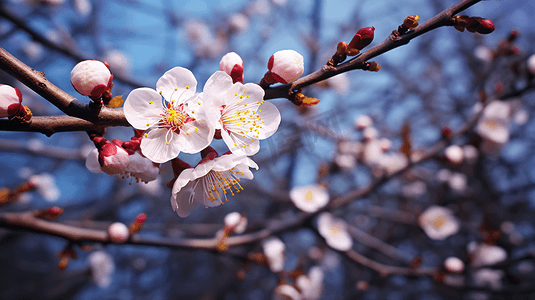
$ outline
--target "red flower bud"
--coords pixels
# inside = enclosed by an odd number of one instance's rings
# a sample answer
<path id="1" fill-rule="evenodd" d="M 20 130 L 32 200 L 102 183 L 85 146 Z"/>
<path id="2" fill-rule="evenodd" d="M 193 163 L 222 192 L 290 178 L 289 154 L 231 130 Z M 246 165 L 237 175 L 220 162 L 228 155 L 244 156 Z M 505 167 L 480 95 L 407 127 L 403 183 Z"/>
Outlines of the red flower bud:
<path id="1" fill-rule="evenodd" d="M 144 213 L 142 213 L 138 215 L 132 223 L 129 228 L 129 234 L 131 235 L 139 231 L 146 220 L 147 219 L 147 215 Z"/>
<path id="2" fill-rule="evenodd" d="M 361 28 L 355 35 L 351 41 L 348 45 L 348 55 L 354 55 L 358 54 L 359 51 L 355 51 L 354 49 L 360 50 L 367 46 L 373 41 L 375 28 L 373 27 L 364 27 L 366 28 Z M 357 52 L 354 54 L 352 53 Z"/>
<path id="3" fill-rule="evenodd" d="M 418 15 L 411 15 L 413 16 L 409 16 L 404 20 L 403 25 L 405 27 L 410 30 L 416 28 L 419 24 L 418 22 L 420 18 Z"/>

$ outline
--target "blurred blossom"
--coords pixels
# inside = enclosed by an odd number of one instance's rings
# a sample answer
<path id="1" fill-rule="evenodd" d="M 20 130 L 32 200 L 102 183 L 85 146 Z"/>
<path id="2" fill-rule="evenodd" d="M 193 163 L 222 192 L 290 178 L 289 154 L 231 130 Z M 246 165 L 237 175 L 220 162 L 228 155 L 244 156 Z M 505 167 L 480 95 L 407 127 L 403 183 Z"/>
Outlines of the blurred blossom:
<path id="1" fill-rule="evenodd" d="M 395 173 L 403 169 L 408 166 L 409 161 L 405 154 L 398 152 L 394 152 L 396 153 L 392 153 L 384 154 L 380 162 L 380 165 L 389 177 L 390 176 Z"/>
<path id="2" fill-rule="evenodd" d="M 324 286 L 323 280 L 324 276 L 323 270 L 319 266 L 315 266 L 310 268 L 308 275 L 301 275 L 297 278 L 295 283 L 297 287 L 301 292 L 302 299 L 311 300 L 315 300 L 320 299 L 323 292 Z"/>
<path id="3" fill-rule="evenodd" d="M 17 172 L 18 177 L 22 178 L 23 179 L 27 179 L 36 172 L 36 171 L 29 167 L 22 167 L 18 169 Z"/>
<path id="4" fill-rule="evenodd" d="M 434 205 L 429 207 L 419 216 L 418 221 L 420 226 L 431 239 L 439 240 L 443 240 L 450 236 L 455 234 L 459 231 L 460 227 L 460 223 L 453 213 L 449 208 Z"/>
<path id="5" fill-rule="evenodd" d="M 470 164 L 472 164 L 476 162 L 479 156 L 479 152 L 475 146 L 471 145 L 467 144 L 469 145 L 465 145 L 462 147 L 463 153 L 463 155 L 466 161 Z"/>
<path id="6" fill-rule="evenodd" d="M 329 201 L 329 195 L 327 189 L 323 185 L 317 184 L 305 186 L 296 187 L 292 188 L 290 192 L 290 197 L 295 206 L 304 212 L 313 213 L 324 207 Z"/>
<path id="7" fill-rule="evenodd" d="M 373 123 L 373 121 L 371 117 L 367 115 L 360 115 L 355 119 L 354 123 L 356 128 L 360 130 L 362 130 L 372 125 Z"/>
<path id="8" fill-rule="evenodd" d="M 346 171 L 350 171 L 354 169 L 356 165 L 356 159 L 354 156 L 345 154 L 339 154 L 341 155 L 336 155 L 334 159 L 335 164 L 341 169 Z"/>
<path id="9" fill-rule="evenodd" d="M 528 58 L 527 63 L 527 67 L 530 73 L 535 74 L 535 54 L 533 54 Z"/>
<path id="10" fill-rule="evenodd" d="M 381 142 L 377 139 L 373 139 L 364 143 L 363 157 L 362 157 L 364 164 L 369 165 L 367 166 L 372 166 L 380 164 L 383 158 L 384 154 L 381 146 Z"/>
<path id="11" fill-rule="evenodd" d="M 494 245 L 480 244 L 472 243 L 468 245 L 468 250 L 472 258 L 472 266 L 475 267 L 491 266 L 501 262 L 507 259 L 507 252 L 503 248 Z"/>
<path id="12" fill-rule="evenodd" d="M 92 9 L 92 5 L 90 1 L 88 0 L 74 0 L 74 6 L 77 12 L 81 15 L 85 17 L 89 15 L 91 13 Z"/>
<path id="13" fill-rule="evenodd" d="M 211 39 L 211 33 L 209 28 L 205 23 L 195 20 L 188 20 L 185 27 L 186 29 L 186 34 L 187 36 L 193 43 L 198 42 L 205 40 Z"/>
<path id="14" fill-rule="evenodd" d="M 501 147 L 507 143 L 509 139 L 509 124 L 511 108 L 509 104 L 501 101 L 496 100 L 489 103 L 485 108 L 476 126 L 476 132 L 480 135 L 483 140 L 481 147 L 481 150 L 487 154 L 497 154 L 501 149 Z"/>
<path id="15" fill-rule="evenodd" d="M 50 174 L 46 173 L 42 173 L 42 174 L 30 176 L 29 181 L 31 184 L 35 185 L 39 194 L 46 200 L 50 202 L 58 201 L 60 194 L 60 192 L 56 185 L 55 178 Z"/>
<path id="16" fill-rule="evenodd" d="M 318 217 L 318 230 L 320 234 L 325 240 L 327 244 L 332 248 L 341 251 L 347 251 L 351 249 L 353 244 L 352 238 L 347 231 L 347 224 L 343 219 L 334 218 L 331 214 L 327 212 L 322 212 Z"/>
<path id="17" fill-rule="evenodd" d="M 242 234 L 245 231 L 248 221 L 246 217 L 237 212 L 232 212 L 228 214 L 227 214 L 224 219 L 225 228 L 230 229 L 234 232 L 238 234 Z"/>
<path id="18" fill-rule="evenodd" d="M 346 73 L 342 73 L 335 76 L 331 77 L 326 80 L 326 84 L 339 94 L 344 95 L 346 95 L 349 91 L 350 84 L 349 79 Z"/>
<path id="19" fill-rule="evenodd" d="M 461 275 L 451 274 L 444 274 L 443 276 L 443 280 L 444 284 L 454 287 L 461 287 L 465 285 L 465 276 Z"/>
<path id="20" fill-rule="evenodd" d="M 513 118 L 514 122 L 519 125 L 523 125 L 526 124 L 529 119 L 529 111 L 528 111 L 524 109 L 520 109 L 514 114 Z"/>
<path id="21" fill-rule="evenodd" d="M 493 52 L 488 47 L 480 45 L 481 46 L 477 46 L 474 50 L 474 56 L 478 59 L 484 62 L 488 62 L 492 61 L 493 57 Z"/>
<path id="22" fill-rule="evenodd" d="M 279 272 L 283 270 L 285 261 L 284 257 L 284 253 L 286 246 L 281 240 L 276 237 L 271 237 L 262 243 L 263 250 L 268 262 L 269 268 L 274 272 Z"/>
<path id="23" fill-rule="evenodd" d="M 356 141 L 347 141 L 343 140 L 338 143 L 338 151 L 342 154 L 347 154 L 355 156 L 357 156 L 360 154 L 362 147 L 363 147 L 361 143 Z"/>
<path id="24" fill-rule="evenodd" d="M 450 162 L 457 165 L 462 163 L 462 162 L 464 158 L 463 149 L 458 145 L 449 145 L 445 150 L 445 155 L 449 162 Z"/>
<path id="25" fill-rule="evenodd" d="M 23 45 L 23 53 L 31 60 L 37 60 L 41 58 L 43 54 L 44 50 L 42 45 L 39 43 L 33 41 L 29 41 Z"/>
<path id="26" fill-rule="evenodd" d="M 103 55 L 102 60 L 107 62 L 110 66 L 111 72 L 115 74 L 126 75 L 130 72 L 130 63 L 128 58 L 122 51 L 115 49 L 111 49 L 113 50 L 109 50 Z"/>
<path id="27" fill-rule="evenodd" d="M 502 279 L 505 274 L 503 270 L 495 270 L 488 268 L 485 268 L 477 270 L 473 273 L 473 281 L 476 286 L 482 288 L 489 288 L 492 290 L 500 290 L 502 287 Z"/>
<path id="28" fill-rule="evenodd" d="M 444 265 L 447 271 L 453 273 L 459 273 L 463 272 L 464 268 L 464 262 L 460 259 L 456 257 L 449 257 L 444 261 Z"/>
<path id="29" fill-rule="evenodd" d="M 413 182 L 403 186 L 402 190 L 402 194 L 404 197 L 411 198 L 416 198 L 420 196 L 425 194 L 427 192 L 427 188 L 426 184 L 422 181 L 417 181 Z"/>
<path id="30" fill-rule="evenodd" d="M 282 6 L 286 5 L 287 1 L 288 0 L 272 0 L 272 3 L 278 6 Z"/>
<path id="31" fill-rule="evenodd" d="M 93 251 L 88 257 L 89 264 L 93 280 L 99 287 L 103 288 L 108 287 L 111 283 L 111 277 L 115 270 L 115 265 L 113 259 L 109 254 L 104 251 Z"/>
<path id="32" fill-rule="evenodd" d="M 452 175 L 452 172 L 448 169 L 442 169 L 437 172 L 436 177 L 439 182 L 448 182 L 450 179 Z"/>
<path id="33" fill-rule="evenodd" d="M 34 138 L 33 139 L 29 139 L 27 145 L 29 150 L 37 152 L 45 149 L 45 145 L 40 139 Z"/>
<path id="34" fill-rule="evenodd" d="M 269 15 L 271 11 L 270 3 L 266 0 L 255 0 L 252 4 L 248 9 L 250 14 L 257 14 L 265 16 Z"/>
<path id="35" fill-rule="evenodd" d="M 363 136 L 364 140 L 369 141 L 376 139 L 378 136 L 379 135 L 377 129 L 373 127 L 369 126 L 363 130 Z"/>
<path id="36" fill-rule="evenodd" d="M 448 180 L 448 184 L 451 189 L 455 192 L 462 194 L 466 189 L 468 184 L 467 181 L 468 180 L 466 175 L 462 173 L 454 172 L 454 174 L 453 172 Z"/>
<path id="37" fill-rule="evenodd" d="M 390 139 L 386 138 L 381 138 L 380 141 L 381 145 L 381 149 L 385 152 L 386 152 L 390 151 L 392 147 L 392 143 Z"/>
<path id="38" fill-rule="evenodd" d="M 233 15 L 232 15 L 229 21 L 229 25 L 230 29 L 234 32 L 240 33 L 244 32 L 248 29 L 249 21 L 248 17 L 245 14 L 241 13 L 237 13 Z"/>
<path id="39" fill-rule="evenodd" d="M 274 291 L 272 299 L 275 300 L 301 300 L 302 298 L 298 290 L 292 286 L 287 284 L 281 284 L 276 287 Z"/>

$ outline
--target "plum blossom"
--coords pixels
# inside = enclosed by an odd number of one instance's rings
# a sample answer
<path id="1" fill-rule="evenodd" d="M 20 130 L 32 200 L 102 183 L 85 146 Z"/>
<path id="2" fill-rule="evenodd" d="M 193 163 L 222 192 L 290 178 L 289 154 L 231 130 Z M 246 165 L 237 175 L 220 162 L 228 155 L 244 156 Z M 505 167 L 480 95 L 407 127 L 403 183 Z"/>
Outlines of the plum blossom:
<path id="1" fill-rule="evenodd" d="M 249 155 L 256 154 L 260 148 L 260 144 L 259 140 L 268 138 L 277 130 L 281 120 L 281 116 L 276 106 L 263 100 L 264 95 L 264 91 L 259 85 L 251 83 L 243 84 L 239 82 L 233 83 L 232 79 L 229 75 L 222 71 L 217 71 L 209 78 L 204 87 L 203 94 L 203 98 L 210 107 L 207 111 L 207 117 L 219 121 L 215 128 L 221 130 L 221 136 L 231 151 L 236 154 Z"/>
<path id="2" fill-rule="evenodd" d="M 310 268 L 308 275 L 300 275 L 296 280 L 296 285 L 301 292 L 302 299 L 311 300 L 316 300 L 321 298 L 323 292 L 324 286 L 323 279 L 324 277 L 324 273 L 321 267 L 315 266 Z"/>
<path id="3" fill-rule="evenodd" d="M 299 292 L 296 288 L 288 284 L 281 284 L 276 287 L 272 298 L 274 300 L 302 300 L 301 294 Z"/>
<path id="4" fill-rule="evenodd" d="M 284 260 L 284 252 L 286 247 L 284 243 L 280 239 L 276 237 L 271 237 L 262 243 L 263 250 L 267 260 L 270 270 L 274 272 L 279 272 L 283 270 L 285 261 Z"/>
<path id="5" fill-rule="evenodd" d="M 483 111 L 482 115 L 476 127 L 476 132 L 480 135 L 483 140 L 480 150 L 488 154 L 496 154 L 500 151 L 501 147 L 509 141 L 509 125 L 511 108 L 509 104 L 504 102 L 495 100 L 488 104 Z"/>
<path id="6" fill-rule="evenodd" d="M 157 82 L 155 90 L 148 88 L 139 88 L 132 91 L 128 96 L 124 105 L 124 113 L 127 120 L 135 129 L 146 130 L 141 141 L 141 153 L 155 163 L 163 163 L 176 157 L 180 152 L 191 153 L 196 153 L 208 146 L 213 139 L 215 128 L 215 121 L 206 117 L 203 102 L 199 94 L 195 93 L 197 81 L 191 71 L 181 67 L 175 67 L 164 74 Z"/>
<path id="7" fill-rule="evenodd" d="M 268 84 L 273 84 L 278 82 L 285 84 L 290 83 L 298 79 L 303 74 L 304 70 L 304 63 L 303 56 L 297 52 L 293 50 L 282 50 L 278 51 L 271 56 L 268 63 L 268 67 L 269 71 L 265 74 L 264 79 Z"/>
<path id="8" fill-rule="evenodd" d="M 464 153 L 462 148 L 458 145 L 449 145 L 445 150 L 445 156 L 450 163 L 457 165 L 461 164 L 464 159 Z"/>
<path id="9" fill-rule="evenodd" d="M 109 87 L 112 81 L 113 77 L 108 67 L 102 62 L 95 60 L 86 60 L 78 63 L 71 71 L 71 84 L 80 94 L 92 97 L 93 98 L 99 98 Z"/>
<path id="10" fill-rule="evenodd" d="M 296 187 L 292 188 L 290 192 L 290 197 L 295 206 L 304 212 L 313 213 L 323 207 L 327 204 L 329 200 L 329 196 L 326 188 L 322 185 L 318 184 L 304 186 Z"/>
<path id="11" fill-rule="evenodd" d="M 207 207 L 215 207 L 227 201 L 227 193 L 233 195 L 239 192 L 243 189 L 240 184 L 240 178 L 252 179 L 253 175 L 249 168 L 259 169 L 255 162 L 243 155 L 227 154 L 218 157 L 208 156 L 204 159 L 194 168 L 188 168 L 183 170 L 178 176 L 173 186 L 172 191 L 171 204 L 173 209 L 181 217 L 187 217 L 199 204 L 203 204 Z"/>
<path id="12" fill-rule="evenodd" d="M 23 108 L 21 104 L 22 100 L 22 95 L 19 89 L 12 87 L 8 85 L 0 85 L 0 118 L 8 117 L 10 118 L 18 114 Z"/>
<path id="13" fill-rule="evenodd" d="M 115 270 L 115 265 L 113 259 L 109 254 L 104 251 L 93 251 L 88 257 L 91 273 L 93 280 L 99 287 L 103 288 L 108 287 L 111 283 L 111 277 Z"/>
<path id="14" fill-rule="evenodd" d="M 329 212 L 324 212 L 319 215 L 318 220 L 318 230 L 320 234 L 325 240 L 327 244 L 332 248 L 341 251 L 347 251 L 351 249 L 353 244 L 353 240 L 347 231 L 347 224 L 343 219 L 334 218 Z"/>
<path id="15" fill-rule="evenodd" d="M 501 247 L 493 245 L 482 244 L 470 243 L 468 246 L 468 250 L 472 259 L 472 266 L 475 267 L 491 266 L 501 262 L 507 259 L 507 254 L 506 250 Z"/>
<path id="16" fill-rule="evenodd" d="M 32 186 L 36 187 L 38 193 L 46 200 L 50 202 L 53 202 L 59 199 L 61 193 L 60 192 L 56 184 L 55 178 L 51 174 L 45 173 L 34 175 L 29 177 L 28 181 Z"/>
<path id="17" fill-rule="evenodd" d="M 231 230 L 235 233 L 240 234 L 244 232 L 246 228 L 248 221 L 246 217 L 237 212 L 234 212 L 227 214 L 224 219 L 224 224 L 225 228 L 229 231 Z"/>
<path id="18" fill-rule="evenodd" d="M 419 217 L 418 221 L 420 226 L 431 239 L 439 240 L 443 240 L 452 235 L 457 233 L 460 228 L 460 223 L 453 213 L 449 208 L 434 205 L 427 208 Z"/>
<path id="19" fill-rule="evenodd" d="M 448 257 L 444 262 L 444 266 L 447 271 L 453 273 L 459 273 L 463 272 L 465 266 L 463 261 L 457 257 L 451 256 L 453 257 Z"/>

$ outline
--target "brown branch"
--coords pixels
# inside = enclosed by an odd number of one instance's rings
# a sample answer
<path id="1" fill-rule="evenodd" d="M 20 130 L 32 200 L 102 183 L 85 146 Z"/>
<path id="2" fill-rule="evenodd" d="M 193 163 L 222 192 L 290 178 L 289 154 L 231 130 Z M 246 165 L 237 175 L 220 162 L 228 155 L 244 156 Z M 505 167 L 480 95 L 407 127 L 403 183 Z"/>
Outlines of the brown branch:
<path id="1" fill-rule="evenodd" d="M 393 49 L 407 44 L 413 39 L 425 33 L 437 28 L 444 26 L 453 26 L 452 17 L 471 6 L 482 0 L 463 0 L 438 14 L 424 23 L 418 26 L 417 28 L 402 35 L 390 34 L 384 41 L 351 60 L 348 61 L 338 66 L 324 65 L 318 70 L 289 84 L 267 88 L 265 91 L 265 99 L 285 98 L 289 98 L 292 92 L 347 71 L 364 68 L 367 61 L 373 58 Z"/>
<path id="2" fill-rule="evenodd" d="M 416 268 L 414 269 L 410 268 L 385 265 L 364 256 L 353 250 L 350 250 L 343 253 L 347 256 L 347 257 L 359 264 L 369 268 L 379 273 L 383 277 L 394 275 L 400 275 L 423 276 L 432 276 L 438 272 L 438 269 L 434 268 Z"/>

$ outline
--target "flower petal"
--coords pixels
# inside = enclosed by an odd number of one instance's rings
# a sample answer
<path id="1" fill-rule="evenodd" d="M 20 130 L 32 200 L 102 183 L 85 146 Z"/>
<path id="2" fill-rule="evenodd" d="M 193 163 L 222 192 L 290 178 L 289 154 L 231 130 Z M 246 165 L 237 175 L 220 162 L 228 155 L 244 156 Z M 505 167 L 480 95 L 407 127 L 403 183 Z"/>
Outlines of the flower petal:
<path id="1" fill-rule="evenodd" d="M 222 130 L 221 134 L 224 141 L 227 145 L 232 153 L 239 155 L 245 155 L 250 156 L 256 154 L 260 148 L 260 144 L 259 140 L 255 138 L 254 140 L 243 135 L 232 132 L 230 132 L 230 136 L 226 131 Z"/>
<path id="2" fill-rule="evenodd" d="M 160 115 L 164 109 L 161 97 L 155 90 L 148 88 L 139 88 L 132 91 L 128 96 L 124 104 L 124 113 L 127 120 L 134 128 L 145 130 L 157 123 L 158 123 L 161 117 Z"/>
<path id="3" fill-rule="evenodd" d="M 203 94 L 207 97 L 207 101 L 211 101 L 211 105 L 219 106 L 225 104 L 223 99 L 227 98 L 220 95 L 224 95 L 226 91 L 230 89 L 233 85 L 232 79 L 229 75 L 222 71 L 216 71 L 207 81 L 205 85 L 203 90 Z"/>
<path id="4" fill-rule="evenodd" d="M 183 188 L 181 192 L 177 193 L 173 193 L 171 199 L 171 204 L 173 209 L 179 216 L 183 218 L 189 216 L 192 211 L 197 208 L 200 203 L 194 199 L 199 196 L 195 194 L 194 188 L 198 185 L 198 181 L 191 181 Z"/>
<path id="5" fill-rule="evenodd" d="M 98 149 L 95 148 L 95 149 L 90 152 L 86 159 L 86 166 L 89 171 L 93 173 L 100 173 L 102 172 L 100 162 L 99 164 L 98 157 Z"/>
<path id="6" fill-rule="evenodd" d="M 140 145 L 142 154 L 152 161 L 156 163 L 163 163 L 168 161 L 178 156 L 181 150 L 179 142 L 178 144 L 179 135 L 172 131 L 168 133 L 168 129 L 162 128 L 155 128 L 147 131 L 144 137 L 143 137 Z M 166 144 L 166 134 L 173 135 L 169 143 L 170 144 Z"/>
<path id="7" fill-rule="evenodd" d="M 172 100 L 176 100 L 177 103 L 183 102 L 191 97 L 195 94 L 197 82 L 192 72 L 187 69 L 180 67 L 175 67 L 165 73 L 158 81 L 156 85 L 157 92 L 161 92 L 164 98 L 169 102 Z"/>
<path id="8" fill-rule="evenodd" d="M 258 114 L 263 122 L 257 132 L 259 139 L 265 139 L 269 137 L 276 132 L 281 121 L 281 116 L 279 111 L 277 107 L 271 103 L 265 102 L 259 107 Z"/>
<path id="9" fill-rule="evenodd" d="M 179 134 L 174 137 L 171 143 L 175 143 L 180 150 L 185 153 L 196 153 L 200 151 L 209 145 L 213 139 L 215 131 L 214 124 L 212 124 L 207 120 L 200 118 L 196 120 L 185 124 L 184 124 Z"/>

